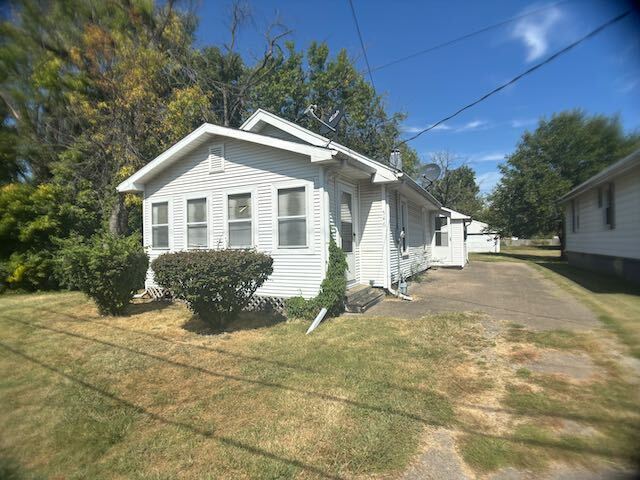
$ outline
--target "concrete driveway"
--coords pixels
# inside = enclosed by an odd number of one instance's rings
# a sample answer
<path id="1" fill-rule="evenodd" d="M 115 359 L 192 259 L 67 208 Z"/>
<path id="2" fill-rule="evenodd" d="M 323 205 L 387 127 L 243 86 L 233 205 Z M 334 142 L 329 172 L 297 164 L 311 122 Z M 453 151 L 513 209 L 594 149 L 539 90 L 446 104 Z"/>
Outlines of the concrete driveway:
<path id="1" fill-rule="evenodd" d="M 599 322 L 592 312 L 529 265 L 518 262 L 478 262 L 469 263 L 463 270 L 442 268 L 428 271 L 421 282 L 411 284 L 410 293 L 415 300 L 411 302 L 389 298 L 367 311 L 366 316 L 417 318 L 429 313 L 453 311 L 478 311 L 486 313 L 497 320 L 507 320 L 537 330 L 553 329 L 588 330 L 599 326 Z"/>

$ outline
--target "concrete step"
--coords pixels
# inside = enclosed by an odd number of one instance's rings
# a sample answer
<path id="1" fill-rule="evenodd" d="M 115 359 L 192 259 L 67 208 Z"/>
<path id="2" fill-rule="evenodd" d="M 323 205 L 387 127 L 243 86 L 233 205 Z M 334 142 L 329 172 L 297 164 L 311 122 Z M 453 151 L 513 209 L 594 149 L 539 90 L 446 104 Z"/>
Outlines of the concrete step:
<path id="1" fill-rule="evenodd" d="M 378 303 L 384 299 L 385 294 L 383 290 L 367 286 L 359 286 L 347 291 L 345 302 L 345 307 L 347 312 L 356 313 L 362 313 L 372 306 Z"/>

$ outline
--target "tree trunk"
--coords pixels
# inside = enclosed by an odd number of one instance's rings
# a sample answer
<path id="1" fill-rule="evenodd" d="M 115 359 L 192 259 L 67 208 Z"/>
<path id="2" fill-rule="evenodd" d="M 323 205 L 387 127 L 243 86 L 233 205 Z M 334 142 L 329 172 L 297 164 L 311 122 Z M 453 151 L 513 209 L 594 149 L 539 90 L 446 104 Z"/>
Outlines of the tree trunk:
<path id="1" fill-rule="evenodd" d="M 109 231 L 115 235 L 121 236 L 126 235 L 128 223 L 128 213 L 124 204 L 124 194 L 118 194 L 117 200 L 112 209 L 109 221 Z"/>

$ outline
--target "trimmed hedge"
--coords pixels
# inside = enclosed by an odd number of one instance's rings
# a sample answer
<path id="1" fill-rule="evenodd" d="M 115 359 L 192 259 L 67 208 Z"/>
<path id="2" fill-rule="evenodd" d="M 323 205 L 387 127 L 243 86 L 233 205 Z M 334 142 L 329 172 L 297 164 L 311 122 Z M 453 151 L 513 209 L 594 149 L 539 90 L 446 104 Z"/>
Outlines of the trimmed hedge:
<path id="1" fill-rule="evenodd" d="M 102 315 L 115 315 L 121 313 L 131 300 L 136 291 L 143 287 L 149 262 L 148 257 L 141 245 L 140 235 L 121 237 L 106 233 L 96 235 L 87 240 L 77 237 L 62 241 L 57 264 L 58 273 L 63 283 L 71 287 L 79 289 L 94 301 Z"/>
<path id="2" fill-rule="evenodd" d="M 273 271 L 273 259 L 268 255 L 251 250 L 226 249 L 228 250 L 208 250 L 171 253 L 164 254 L 154 260 L 151 265 L 156 283 L 170 291 L 174 297 L 185 301 L 190 309 L 204 321 L 216 327 L 221 327 L 229 320 L 234 318 L 247 304 L 257 289 L 266 281 Z"/>
<path id="3" fill-rule="evenodd" d="M 340 247 L 339 248 L 331 235 L 329 249 L 329 261 L 327 271 L 325 278 L 321 284 L 320 292 L 315 298 L 307 300 L 300 296 L 290 298 L 286 302 L 286 310 L 288 316 L 297 318 L 312 319 L 318 314 L 321 308 L 327 308 L 327 316 L 336 316 L 344 311 L 344 299 L 347 285 L 346 272 L 348 267 L 345 254 Z"/>

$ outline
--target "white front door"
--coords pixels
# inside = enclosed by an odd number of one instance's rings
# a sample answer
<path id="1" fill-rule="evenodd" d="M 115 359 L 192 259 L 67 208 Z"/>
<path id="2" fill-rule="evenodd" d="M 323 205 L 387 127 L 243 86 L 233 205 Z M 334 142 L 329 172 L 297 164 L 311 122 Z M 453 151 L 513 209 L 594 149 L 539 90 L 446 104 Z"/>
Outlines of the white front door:
<path id="1" fill-rule="evenodd" d="M 447 264 L 451 261 L 451 232 L 450 217 L 442 216 L 436 213 L 435 216 L 434 235 L 434 239 L 432 255 L 432 260 L 434 263 Z"/>
<path id="2" fill-rule="evenodd" d="M 340 245 L 345 254 L 348 268 L 346 275 L 348 284 L 356 283 L 356 261 L 355 257 L 356 241 L 356 228 L 357 224 L 355 210 L 354 189 L 346 185 L 340 184 L 339 191 L 338 228 Z"/>

